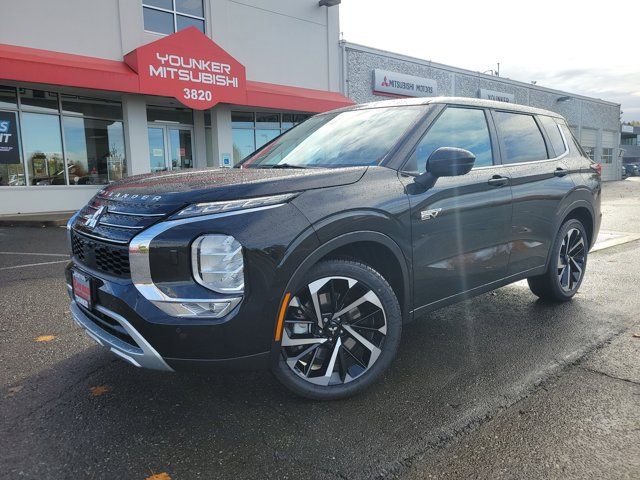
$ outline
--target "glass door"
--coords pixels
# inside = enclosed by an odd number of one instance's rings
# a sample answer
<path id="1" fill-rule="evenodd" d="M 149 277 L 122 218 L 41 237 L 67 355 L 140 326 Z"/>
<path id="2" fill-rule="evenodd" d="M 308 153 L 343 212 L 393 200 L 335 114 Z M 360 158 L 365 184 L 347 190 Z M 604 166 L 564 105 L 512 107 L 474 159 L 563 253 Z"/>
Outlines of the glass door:
<path id="1" fill-rule="evenodd" d="M 165 155 L 165 127 L 148 127 L 149 155 L 151 172 L 154 173 L 167 170 Z"/>
<path id="2" fill-rule="evenodd" d="M 149 125 L 148 132 L 150 163 L 151 172 L 156 172 L 170 170 L 179 170 L 187 168 L 193 168 L 193 131 L 191 127 L 156 125 Z"/>
<path id="3" fill-rule="evenodd" d="M 173 170 L 180 170 L 186 168 L 193 168 L 192 141 L 192 133 L 191 129 L 183 128 L 178 128 L 168 127 L 169 147 L 170 168 Z"/>

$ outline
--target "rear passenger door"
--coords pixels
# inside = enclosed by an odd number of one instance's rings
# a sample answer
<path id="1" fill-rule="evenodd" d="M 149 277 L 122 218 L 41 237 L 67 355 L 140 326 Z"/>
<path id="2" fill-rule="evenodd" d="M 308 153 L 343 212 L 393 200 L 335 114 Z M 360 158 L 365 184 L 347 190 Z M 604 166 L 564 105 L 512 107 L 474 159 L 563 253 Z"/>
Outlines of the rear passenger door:
<path id="1" fill-rule="evenodd" d="M 524 113 L 494 110 L 492 113 L 500 144 L 501 158 L 511 180 L 513 200 L 513 212 L 509 243 L 510 253 L 508 274 L 510 275 L 532 270 L 545 265 L 548 252 L 555 236 L 555 220 L 556 212 L 563 197 L 574 187 L 565 158 L 567 151 L 566 143 L 553 117 L 535 115 Z"/>
<path id="2" fill-rule="evenodd" d="M 505 276 L 508 263 L 507 239 L 511 222 L 511 189 L 503 168 L 495 164 L 498 154 L 495 134 L 488 120 L 488 112 L 481 108 L 449 106 L 443 110 L 418 143 L 403 169 L 408 174 L 400 176 L 410 197 L 414 276 L 414 302 L 416 310 L 500 279 Z M 476 157 L 475 167 L 465 175 L 439 178 L 428 188 L 413 182 L 413 175 L 425 172 L 427 158 L 439 147 L 456 147 L 471 151 Z"/>

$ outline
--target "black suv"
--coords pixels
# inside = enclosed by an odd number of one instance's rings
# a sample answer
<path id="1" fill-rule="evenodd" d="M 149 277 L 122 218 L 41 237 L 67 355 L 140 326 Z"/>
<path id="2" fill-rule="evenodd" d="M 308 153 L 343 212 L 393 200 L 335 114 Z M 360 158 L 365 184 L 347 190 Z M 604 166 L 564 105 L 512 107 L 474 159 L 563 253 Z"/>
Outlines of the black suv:
<path id="1" fill-rule="evenodd" d="M 213 169 L 132 177 L 102 189 L 68 224 L 72 261 L 65 270 L 73 317 L 93 339 L 133 365 L 167 371 L 224 367 L 271 369 L 283 384 L 300 395 L 317 399 L 332 399 L 355 394 L 376 380 L 395 357 L 403 325 L 432 310 L 526 278 L 534 295 L 550 301 L 567 301 L 575 294 L 583 279 L 589 250 L 600 228 L 600 173 L 577 144 L 563 118 L 552 112 L 501 103 L 461 98 L 430 98 L 371 103 L 317 115 L 270 142 L 232 169 Z"/>

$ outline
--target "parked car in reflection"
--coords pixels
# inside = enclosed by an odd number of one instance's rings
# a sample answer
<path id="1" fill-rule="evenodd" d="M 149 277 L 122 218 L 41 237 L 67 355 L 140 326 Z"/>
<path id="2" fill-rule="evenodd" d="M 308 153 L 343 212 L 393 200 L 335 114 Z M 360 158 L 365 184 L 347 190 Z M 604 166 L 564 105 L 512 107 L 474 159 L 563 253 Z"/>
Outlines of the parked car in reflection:
<path id="1" fill-rule="evenodd" d="M 640 176 L 640 165 L 636 164 L 628 163 L 623 165 L 623 177 L 628 176 Z"/>

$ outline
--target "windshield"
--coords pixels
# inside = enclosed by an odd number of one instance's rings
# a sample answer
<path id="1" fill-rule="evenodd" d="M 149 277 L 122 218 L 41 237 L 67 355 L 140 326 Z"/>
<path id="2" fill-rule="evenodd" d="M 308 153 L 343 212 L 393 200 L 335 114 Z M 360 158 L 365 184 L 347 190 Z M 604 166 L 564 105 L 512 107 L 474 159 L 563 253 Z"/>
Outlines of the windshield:
<path id="1" fill-rule="evenodd" d="M 248 157 L 241 165 L 242 168 L 294 168 L 339 167 L 377 165 L 391 149 L 404 133 L 418 118 L 425 110 L 424 106 L 363 109 L 315 116 L 279 137 L 272 142 Z"/>

